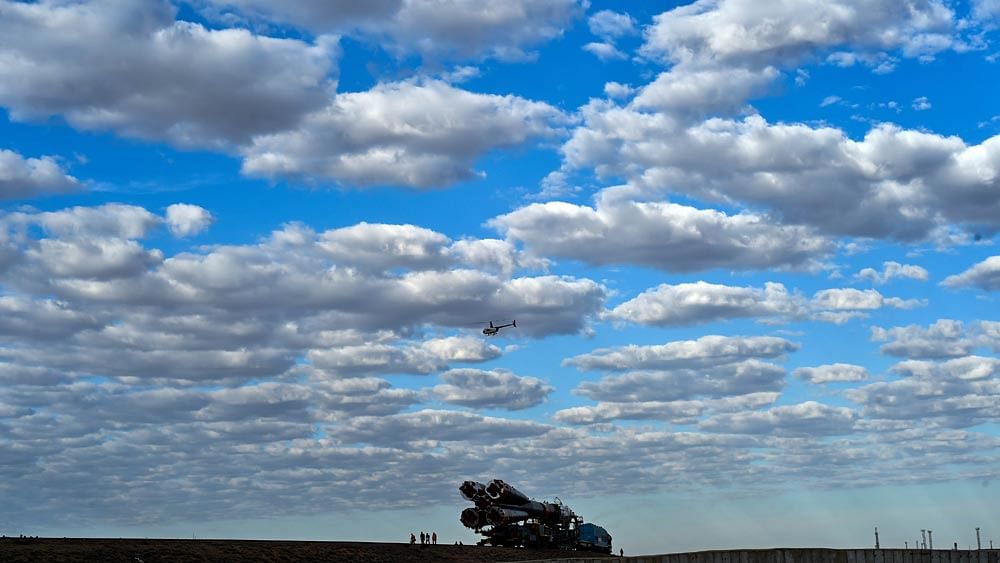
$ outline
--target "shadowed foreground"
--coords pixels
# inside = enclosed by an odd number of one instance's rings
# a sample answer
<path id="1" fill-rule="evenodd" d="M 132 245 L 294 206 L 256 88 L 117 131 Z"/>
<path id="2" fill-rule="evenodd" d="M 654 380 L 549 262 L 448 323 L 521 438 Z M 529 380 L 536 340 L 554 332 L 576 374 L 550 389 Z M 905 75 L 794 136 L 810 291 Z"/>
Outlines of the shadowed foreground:
<path id="1" fill-rule="evenodd" d="M 288 541 L 143 539 L 89 539 L 67 538 L 11 539 L 0 539 L 0 561 L 11 563 L 46 561 L 75 562 L 100 562 L 161 563 L 210 562 L 214 563 L 255 561 L 279 563 L 288 562 L 357 562 L 361 563 L 428 562 L 468 563 L 567 558 L 581 555 L 575 552 L 556 550 L 529 550 L 510 548 L 442 545 L 426 546 L 397 543 Z"/>

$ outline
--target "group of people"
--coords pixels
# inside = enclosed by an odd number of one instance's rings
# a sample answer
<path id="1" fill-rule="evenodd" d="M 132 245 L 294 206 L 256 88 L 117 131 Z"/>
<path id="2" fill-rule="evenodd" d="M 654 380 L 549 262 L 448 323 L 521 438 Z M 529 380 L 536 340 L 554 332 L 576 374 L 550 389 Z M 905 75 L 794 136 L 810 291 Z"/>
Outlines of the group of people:
<path id="1" fill-rule="evenodd" d="M 426 545 L 437 544 L 437 535 L 435 531 L 429 534 L 421 531 L 419 537 L 421 545 Z M 410 544 L 413 545 L 416 543 L 416 537 L 411 531 L 410 538 Z"/>

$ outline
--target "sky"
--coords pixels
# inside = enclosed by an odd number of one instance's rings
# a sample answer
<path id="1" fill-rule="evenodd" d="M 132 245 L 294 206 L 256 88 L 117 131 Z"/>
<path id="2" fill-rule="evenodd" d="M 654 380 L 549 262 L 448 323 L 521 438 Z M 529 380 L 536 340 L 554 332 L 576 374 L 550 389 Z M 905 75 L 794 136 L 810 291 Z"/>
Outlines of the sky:
<path id="1" fill-rule="evenodd" d="M 933 529 L 937 547 L 975 546 L 974 528 L 1000 544 L 1000 306 L 1000 99 L 1000 3 L 995 0 L 700 0 L 694 3 L 543 0 L 263 1 L 0 1 L 0 533 L 52 536 L 204 537 L 406 541 L 410 533 L 437 531 L 443 543 L 477 540 L 459 522 L 461 481 L 501 478 L 538 500 L 560 499 L 586 519 L 604 526 L 627 553 L 784 546 L 867 547 L 878 525 L 882 547 L 912 546 L 923 529 Z M 518 322 L 487 339 L 482 323 Z"/>

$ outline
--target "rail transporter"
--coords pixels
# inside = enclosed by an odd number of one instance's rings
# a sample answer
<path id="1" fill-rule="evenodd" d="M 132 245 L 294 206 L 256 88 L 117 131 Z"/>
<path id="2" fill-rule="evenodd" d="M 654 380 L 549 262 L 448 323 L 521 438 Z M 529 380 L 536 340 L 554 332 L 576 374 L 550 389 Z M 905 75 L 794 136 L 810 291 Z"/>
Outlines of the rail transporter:
<path id="1" fill-rule="evenodd" d="M 612 549 L 612 538 L 604 528 L 592 523 L 586 523 L 568 507 L 557 500 L 553 503 L 534 501 L 510 485 L 499 479 L 494 479 L 487 485 L 473 481 L 466 481 L 458 488 L 463 497 L 475 503 L 475 507 L 469 507 L 462 511 L 460 519 L 463 525 L 484 536 L 479 545 L 536 548 L 573 549 L 609 553 Z"/>

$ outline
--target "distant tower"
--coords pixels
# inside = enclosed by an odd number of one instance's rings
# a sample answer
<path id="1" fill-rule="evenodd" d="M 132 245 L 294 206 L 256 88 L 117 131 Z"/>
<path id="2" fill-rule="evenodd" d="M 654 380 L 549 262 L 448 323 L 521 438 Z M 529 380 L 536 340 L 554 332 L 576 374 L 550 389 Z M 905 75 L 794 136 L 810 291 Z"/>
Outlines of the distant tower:
<path id="1" fill-rule="evenodd" d="M 921 545 L 922 549 L 926 549 L 927 547 L 926 529 L 921 529 L 922 543 Z"/>
<path id="2" fill-rule="evenodd" d="M 933 550 L 932 530 L 928 529 L 927 531 L 929 544 L 929 550 Z"/>
<path id="3" fill-rule="evenodd" d="M 880 549 L 879 538 L 877 526 L 874 528 L 875 542 L 875 549 Z"/>
<path id="4" fill-rule="evenodd" d="M 980 528 L 976 526 L 975 531 L 976 529 L 977 546 L 977 550 L 981 550 L 980 532 Z"/>

